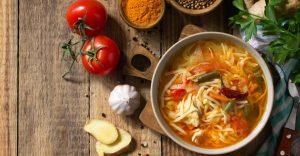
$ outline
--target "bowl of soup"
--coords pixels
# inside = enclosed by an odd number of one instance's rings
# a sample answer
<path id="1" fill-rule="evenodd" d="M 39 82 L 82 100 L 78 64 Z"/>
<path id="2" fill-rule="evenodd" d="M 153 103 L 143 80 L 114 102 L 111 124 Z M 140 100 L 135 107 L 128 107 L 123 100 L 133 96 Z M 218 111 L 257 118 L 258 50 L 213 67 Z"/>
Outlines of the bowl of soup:
<path id="1" fill-rule="evenodd" d="M 274 89 L 271 75 L 267 65 L 259 53 L 248 44 L 238 38 L 228 34 L 217 32 L 205 32 L 193 35 L 181 40 L 169 48 L 156 67 L 151 84 L 151 95 L 152 105 L 155 116 L 164 132 L 174 141 L 181 146 L 192 151 L 204 154 L 223 154 L 231 152 L 241 148 L 251 141 L 260 133 L 267 122 L 273 105 Z"/>

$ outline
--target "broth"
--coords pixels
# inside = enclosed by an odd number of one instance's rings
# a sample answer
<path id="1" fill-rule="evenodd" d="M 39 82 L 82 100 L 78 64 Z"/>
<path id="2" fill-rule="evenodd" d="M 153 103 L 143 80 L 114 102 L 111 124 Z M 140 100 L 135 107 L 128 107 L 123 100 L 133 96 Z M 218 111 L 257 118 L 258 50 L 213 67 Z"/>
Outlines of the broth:
<path id="1" fill-rule="evenodd" d="M 235 144 L 249 135 L 256 126 L 264 112 L 267 98 L 267 89 L 264 76 L 260 66 L 249 52 L 238 46 L 226 41 L 207 40 L 197 42 L 187 46 L 168 63 L 161 77 L 159 84 L 159 100 L 161 112 L 168 124 L 176 134 L 184 140 L 199 147 L 210 148 L 220 148 Z"/>

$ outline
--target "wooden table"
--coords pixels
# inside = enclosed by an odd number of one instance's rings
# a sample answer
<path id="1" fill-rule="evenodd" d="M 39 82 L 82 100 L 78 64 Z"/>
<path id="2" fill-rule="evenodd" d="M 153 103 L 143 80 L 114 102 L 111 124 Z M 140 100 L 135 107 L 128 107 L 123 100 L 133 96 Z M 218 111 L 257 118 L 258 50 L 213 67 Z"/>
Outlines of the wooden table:
<path id="1" fill-rule="evenodd" d="M 110 92 L 116 84 L 126 83 L 136 86 L 145 99 L 149 99 L 148 93 L 150 82 L 142 79 L 122 75 L 121 68 L 112 75 L 105 77 L 98 77 L 90 75 L 80 65 L 76 65 L 69 81 L 64 80 L 61 76 L 67 69 L 67 64 L 61 61 L 62 52 L 59 46 L 71 36 L 64 16 L 66 9 L 74 0 L 0 0 L 0 44 L 1 48 L 0 59 L 0 156 L 14 156 L 18 155 L 35 156 L 68 156 L 72 155 L 85 156 L 89 155 L 95 156 L 95 139 L 84 132 L 82 128 L 88 119 L 96 118 L 108 120 L 129 131 L 135 139 L 137 144 L 136 149 L 129 155 L 174 156 L 184 156 L 197 155 L 180 147 L 167 137 L 158 134 L 143 126 L 138 119 L 139 112 L 130 117 L 122 117 L 115 114 L 108 105 L 107 100 Z M 181 30 L 184 25 L 192 23 L 211 31 L 231 32 L 228 26 L 228 18 L 231 7 L 230 1 L 223 2 L 221 6 L 209 14 L 198 17 L 193 17 L 182 14 L 169 6 L 160 25 L 148 31 L 138 31 L 127 26 L 119 16 L 117 0 L 100 0 L 107 8 L 109 17 L 105 33 L 116 41 L 124 53 L 131 49 L 135 44 L 142 44 L 149 48 L 159 58 L 171 45 L 177 41 Z M 258 145 L 257 143 L 249 148 L 244 148 L 241 153 L 251 154 Z M 142 147 L 140 143 L 147 143 L 147 148 Z"/>

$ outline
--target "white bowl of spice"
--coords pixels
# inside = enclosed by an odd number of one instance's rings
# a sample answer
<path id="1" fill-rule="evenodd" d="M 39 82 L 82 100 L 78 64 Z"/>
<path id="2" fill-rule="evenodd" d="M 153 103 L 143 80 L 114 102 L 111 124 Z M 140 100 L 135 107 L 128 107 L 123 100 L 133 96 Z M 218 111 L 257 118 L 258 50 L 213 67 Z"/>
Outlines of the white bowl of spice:
<path id="1" fill-rule="evenodd" d="M 120 10 L 120 14 L 123 20 L 130 26 L 137 29 L 149 29 L 155 26 L 162 18 L 164 14 L 165 10 L 165 0 L 120 0 L 120 6 L 119 4 Z"/>
<path id="2" fill-rule="evenodd" d="M 222 1 L 223 0 L 167 0 L 170 4 L 178 10 L 182 12 L 187 14 L 197 16 L 195 15 L 200 15 L 205 14 L 215 9 Z"/>

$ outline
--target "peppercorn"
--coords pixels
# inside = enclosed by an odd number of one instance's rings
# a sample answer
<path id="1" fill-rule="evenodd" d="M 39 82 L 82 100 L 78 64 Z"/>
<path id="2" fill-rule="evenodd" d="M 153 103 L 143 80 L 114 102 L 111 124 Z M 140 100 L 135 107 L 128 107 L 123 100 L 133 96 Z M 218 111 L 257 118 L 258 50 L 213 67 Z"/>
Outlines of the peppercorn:
<path id="1" fill-rule="evenodd" d="M 203 9 L 208 7 L 214 3 L 216 1 L 214 0 L 177 0 L 177 3 L 185 8 L 190 9 L 196 10 L 199 9 Z"/>

